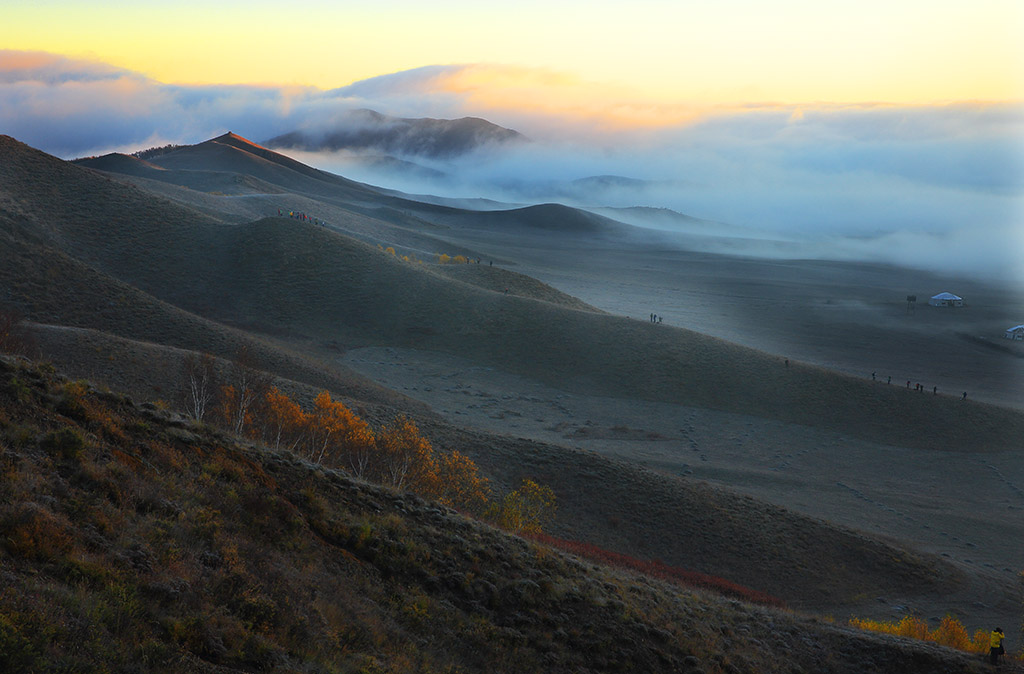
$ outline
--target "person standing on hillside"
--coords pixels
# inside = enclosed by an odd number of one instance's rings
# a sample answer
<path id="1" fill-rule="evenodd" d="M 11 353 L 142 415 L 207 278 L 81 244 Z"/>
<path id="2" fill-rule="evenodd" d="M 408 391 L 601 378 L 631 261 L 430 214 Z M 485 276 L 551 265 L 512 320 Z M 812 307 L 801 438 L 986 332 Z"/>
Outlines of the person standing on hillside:
<path id="1" fill-rule="evenodd" d="M 1003 646 L 1004 632 L 999 626 L 991 633 L 990 642 L 990 663 L 993 665 L 999 665 L 999 657 L 1004 654 L 1005 650 Z"/>

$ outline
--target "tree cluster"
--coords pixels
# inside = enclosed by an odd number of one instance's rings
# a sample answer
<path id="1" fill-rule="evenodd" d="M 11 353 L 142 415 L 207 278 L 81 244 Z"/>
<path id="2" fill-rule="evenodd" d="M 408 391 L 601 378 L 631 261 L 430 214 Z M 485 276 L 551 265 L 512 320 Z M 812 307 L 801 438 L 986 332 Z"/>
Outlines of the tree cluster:
<path id="1" fill-rule="evenodd" d="M 146 160 L 165 154 L 184 146 L 182 145 L 169 144 L 162 146 L 149 148 L 131 153 L 130 155 L 139 159 Z"/>
<path id="2" fill-rule="evenodd" d="M 455 450 L 438 450 L 423 436 L 414 421 L 402 415 L 377 430 L 325 390 L 318 394 L 310 409 L 305 409 L 273 385 L 271 376 L 258 369 L 251 353 L 243 349 L 230 365 L 221 381 L 214 357 L 207 354 L 187 356 L 183 361 L 182 402 L 185 412 L 197 420 L 212 422 L 243 436 L 257 440 L 273 449 L 290 451 L 311 462 L 342 470 L 354 477 L 408 491 L 470 513 L 484 516 L 505 528 L 519 532 L 538 532 L 553 516 L 556 498 L 550 488 L 525 479 L 521 487 L 492 503 L 489 482 L 470 458 Z"/>

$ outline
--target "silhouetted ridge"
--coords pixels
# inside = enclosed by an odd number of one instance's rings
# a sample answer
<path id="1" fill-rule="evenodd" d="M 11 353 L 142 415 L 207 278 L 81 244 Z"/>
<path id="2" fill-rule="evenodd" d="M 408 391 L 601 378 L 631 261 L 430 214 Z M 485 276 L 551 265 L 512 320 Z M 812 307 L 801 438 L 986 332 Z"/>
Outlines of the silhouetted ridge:
<path id="1" fill-rule="evenodd" d="M 161 172 L 165 169 L 145 160 L 129 155 L 118 153 L 111 153 L 98 157 L 93 157 L 74 160 L 74 164 L 90 168 L 109 172 L 142 177 L 152 177 L 153 172 Z"/>
<path id="2" fill-rule="evenodd" d="M 516 131 L 499 126 L 481 118 L 467 117 L 452 120 L 427 118 L 399 118 L 389 117 L 372 110 L 357 110 L 350 113 L 337 127 L 319 132 L 296 131 L 275 137 L 265 142 L 270 147 L 299 149 L 309 151 L 364 150 L 371 149 L 399 155 L 415 155 L 441 159 L 459 156 L 490 145 L 522 141 L 526 138 Z"/>
<path id="3" fill-rule="evenodd" d="M 312 167 L 261 146 L 233 133 L 228 133 L 195 145 L 184 146 L 153 158 L 152 163 L 163 168 L 186 170 L 225 171 L 253 177 L 294 192 L 346 198 L 367 198 L 378 193 L 371 187 Z"/>

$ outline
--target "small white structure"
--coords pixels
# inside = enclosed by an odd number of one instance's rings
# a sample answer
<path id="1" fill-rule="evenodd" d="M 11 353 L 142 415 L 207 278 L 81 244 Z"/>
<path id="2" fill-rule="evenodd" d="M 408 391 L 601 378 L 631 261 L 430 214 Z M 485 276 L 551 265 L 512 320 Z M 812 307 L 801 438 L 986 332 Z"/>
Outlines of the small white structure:
<path id="1" fill-rule="evenodd" d="M 1005 338 L 1013 340 L 1017 340 L 1024 341 L 1024 324 L 1023 324 L 1008 329 L 1005 334 Z"/>
<path id="2" fill-rule="evenodd" d="M 931 306 L 944 307 L 959 307 L 963 306 L 963 298 L 948 292 L 942 292 L 930 298 L 929 303 Z"/>

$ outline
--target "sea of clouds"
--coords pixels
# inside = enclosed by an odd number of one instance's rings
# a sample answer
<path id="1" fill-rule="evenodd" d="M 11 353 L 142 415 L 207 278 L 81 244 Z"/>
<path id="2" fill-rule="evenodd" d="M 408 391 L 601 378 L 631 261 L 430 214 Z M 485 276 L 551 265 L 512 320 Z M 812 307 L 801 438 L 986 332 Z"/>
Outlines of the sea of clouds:
<path id="1" fill-rule="evenodd" d="M 398 163 L 366 162 L 350 153 L 291 153 L 305 162 L 360 180 L 403 191 L 455 198 L 483 197 L 511 204 L 557 201 L 578 206 L 655 207 L 722 224 L 717 234 L 747 243 L 728 245 L 731 253 L 879 261 L 1024 284 L 1024 104 L 1020 102 L 959 102 L 940 105 L 834 104 L 703 107 L 673 123 L 639 125 L 611 124 L 599 109 L 535 112 L 529 104 L 499 106 L 447 84 L 467 66 L 431 66 L 379 77 L 329 91 L 310 87 L 171 85 L 104 64 L 33 52 L 0 51 L 0 132 L 64 159 L 158 146 L 199 142 L 230 130 L 258 143 L 295 130 L 327 132 L 347 122 L 352 110 L 369 108 L 391 116 L 451 118 L 478 116 L 523 133 L 530 141 L 495 147 L 444 160 L 414 155 L 396 157 L 428 171 L 397 170 Z M 631 214 L 632 222 L 648 226 L 687 229 L 684 221 Z M 722 245 L 709 237 L 707 249 Z"/>

